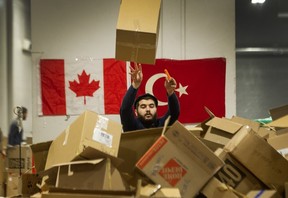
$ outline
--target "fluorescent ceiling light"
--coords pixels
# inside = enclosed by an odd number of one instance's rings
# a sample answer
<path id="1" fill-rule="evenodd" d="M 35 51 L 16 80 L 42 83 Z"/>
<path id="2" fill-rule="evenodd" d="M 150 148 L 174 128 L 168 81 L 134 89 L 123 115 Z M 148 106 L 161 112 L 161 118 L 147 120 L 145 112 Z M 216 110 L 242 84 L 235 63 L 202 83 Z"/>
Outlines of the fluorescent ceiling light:
<path id="1" fill-rule="evenodd" d="M 266 1 L 264 0 L 251 0 L 252 5 L 253 4 L 258 4 L 256 3 L 262 4 Z"/>

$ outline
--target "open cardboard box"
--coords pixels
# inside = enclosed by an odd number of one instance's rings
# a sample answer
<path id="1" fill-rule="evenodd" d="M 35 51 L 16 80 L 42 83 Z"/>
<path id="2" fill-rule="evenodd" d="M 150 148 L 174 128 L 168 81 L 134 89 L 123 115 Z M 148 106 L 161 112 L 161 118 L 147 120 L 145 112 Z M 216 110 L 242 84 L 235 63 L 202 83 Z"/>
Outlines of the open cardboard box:
<path id="1" fill-rule="evenodd" d="M 45 182 L 50 188 L 52 187 L 68 189 L 89 190 L 103 190 L 124 191 L 126 190 L 126 186 L 117 168 L 123 161 L 117 158 L 107 156 L 106 158 L 102 158 L 93 160 L 89 160 L 75 161 L 67 163 L 58 164 L 47 170 L 44 173 L 46 179 Z"/>
<path id="2" fill-rule="evenodd" d="M 232 121 L 225 118 L 214 117 L 205 124 L 208 126 L 209 126 L 209 128 L 206 133 L 204 137 L 204 139 L 220 144 L 224 146 L 243 126 L 243 125 Z"/>
<path id="3" fill-rule="evenodd" d="M 163 187 L 175 187 L 179 189 L 182 197 L 186 198 L 195 196 L 205 184 L 225 163 L 219 158 L 205 145 L 197 137 L 191 133 L 180 123 L 177 121 L 166 131 L 164 130 L 162 135 L 157 140 L 141 158 L 136 165 L 137 168 L 154 182 L 161 185 Z"/>
<path id="4" fill-rule="evenodd" d="M 268 187 L 262 182 L 252 173 L 244 166 L 235 159 L 231 157 L 229 153 L 222 149 L 216 149 L 215 154 L 221 158 L 225 163 L 225 165 L 213 176 L 221 182 L 227 185 L 228 185 L 240 193 L 245 194 L 251 191 L 252 190 L 267 189 Z"/>
<path id="5" fill-rule="evenodd" d="M 48 154 L 50 146 L 52 142 L 53 141 L 48 141 L 46 142 L 42 142 L 30 145 L 33 155 L 34 159 L 34 163 L 36 171 L 36 172 L 40 172 L 45 170 L 45 166 L 47 159 Z"/>
<path id="6" fill-rule="evenodd" d="M 158 36 L 159 28 L 159 20 L 161 5 L 161 0 L 122 0 L 120 6 L 118 20 L 116 30 L 116 59 L 126 61 L 149 64 L 155 64 L 156 53 Z"/>
<path id="7" fill-rule="evenodd" d="M 161 135 L 164 127 L 154 128 L 153 128 L 133 131 L 122 133 L 120 142 L 119 149 L 118 157 L 124 160 L 124 163 L 122 164 L 118 167 L 121 173 L 123 173 L 126 177 L 126 179 L 130 184 L 131 185 L 135 187 L 137 186 L 138 179 L 144 179 L 140 173 L 134 169 L 137 162 L 154 143 Z"/>
<path id="8" fill-rule="evenodd" d="M 9 146 L 6 151 L 7 153 L 7 172 L 20 175 L 20 168 L 21 170 L 21 174 L 24 173 L 32 173 L 32 166 L 33 162 L 32 151 L 29 145 L 21 145 L 21 147 L 19 146 Z M 19 160 L 20 154 L 19 156 L 21 150 L 21 159 Z"/>
<path id="9" fill-rule="evenodd" d="M 286 133 L 284 134 L 278 135 L 268 138 L 267 141 L 271 146 L 275 149 L 284 157 L 288 160 L 288 133 Z"/>
<path id="10" fill-rule="evenodd" d="M 284 190 L 284 183 L 288 181 L 288 161 L 269 144 L 261 137 L 249 127 L 247 126 L 241 129 L 229 142 L 225 145 L 224 150 L 237 160 L 251 172 L 269 188 L 277 190 L 279 194 L 282 194 Z"/>
<path id="11" fill-rule="evenodd" d="M 83 160 L 92 159 L 96 159 L 104 155 L 96 155 L 100 153 L 94 151 L 101 151 L 102 153 L 117 157 L 118 153 L 120 139 L 122 131 L 122 125 L 119 123 L 111 120 L 94 112 L 90 111 L 85 111 L 52 142 L 50 146 L 45 167 L 45 169 L 50 169 L 53 165 L 63 163 L 85 159 Z"/>

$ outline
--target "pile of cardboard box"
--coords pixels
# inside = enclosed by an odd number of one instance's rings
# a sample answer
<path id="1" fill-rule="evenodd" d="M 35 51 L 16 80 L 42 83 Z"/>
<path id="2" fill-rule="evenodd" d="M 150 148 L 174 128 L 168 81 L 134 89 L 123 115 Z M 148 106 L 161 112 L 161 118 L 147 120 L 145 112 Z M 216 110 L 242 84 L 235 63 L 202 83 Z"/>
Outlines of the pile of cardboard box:
<path id="1" fill-rule="evenodd" d="M 275 143 L 277 137 L 281 143 L 288 129 L 286 117 L 288 113 L 265 125 L 240 117 L 224 118 L 212 117 L 196 126 L 188 128 L 177 121 L 169 127 L 146 129 L 122 133 L 122 128 L 120 124 L 90 111 L 85 111 L 54 140 L 31 145 L 35 164 L 36 174 L 28 168 L 15 185 L 18 195 L 49 198 L 63 197 L 188 197 L 261 197 L 284 197 L 287 192 L 288 172 L 288 161 L 283 152 L 288 145 Z M 270 142 L 279 147 L 276 149 Z"/>

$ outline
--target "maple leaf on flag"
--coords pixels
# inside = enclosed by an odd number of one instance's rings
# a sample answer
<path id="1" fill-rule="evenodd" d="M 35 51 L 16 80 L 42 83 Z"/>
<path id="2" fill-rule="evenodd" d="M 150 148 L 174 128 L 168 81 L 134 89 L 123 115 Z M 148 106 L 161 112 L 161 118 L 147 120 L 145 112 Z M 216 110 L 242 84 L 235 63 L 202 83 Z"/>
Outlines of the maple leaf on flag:
<path id="1" fill-rule="evenodd" d="M 76 97 L 84 96 L 84 104 L 86 104 L 86 96 L 93 96 L 93 93 L 100 88 L 99 83 L 99 81 L 96 81 L 94 80 L 89 83 L 90 77 L 90 73 L 88 76 L 85 71 L 84 69 L 81 75 L 78 74 L 79 84 L 76 80 L 72 81 L 69 81 L 69 87 L 72 91 L 76 93 Z"/>

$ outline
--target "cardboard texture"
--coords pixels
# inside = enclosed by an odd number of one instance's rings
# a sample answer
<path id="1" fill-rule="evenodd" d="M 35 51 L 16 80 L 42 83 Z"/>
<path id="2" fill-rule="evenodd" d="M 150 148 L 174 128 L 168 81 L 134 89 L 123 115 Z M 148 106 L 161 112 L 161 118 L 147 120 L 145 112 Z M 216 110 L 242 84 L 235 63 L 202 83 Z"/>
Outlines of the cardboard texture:
<path id="1" fill-rule="evenodd" d="M 126 61 L 136 62 L 138 63 L 155 64 L 156 53 L 158 36 L 159 28 L 159 20 L 161 5 L 161 0 L 122 0 L 120 6 L 119 13 L 116 30 L 116 59 Z"/>
<path id="2" fill-rule="evenodd" d="M 32 174 L 26 173 L 21 175 L 21 186 L 19 188 L 22 196 L 25 197 L 29 197 L 34 194 L 40 192 L 40 188 L 39 187 L 41 184 L 42 178 L 37 174 Z"/>
<path id="3" fill-rule="evenodd" d="M 31 146 L 28 146 L 22 145 L 21 148 L 19 146 L 7 147 L 7 166 L 8 170 L 6 170 L 10 173 L 15 173 L 20 174 L 20 166 L 21 168 L 21 173 L 32 173 L 32 151 L 30 147 Z M 20 149 L 21 151 L 21 161 L 20 158 Z"/>
<path id="4" fill-rule="evenodd" d="M 104 154 L 106 154 L 117 157 L 118 153 L 120 138 L 122 131 L 122 126 L 119 122 L 112 121 L 105 117 L 99 115 L 94 112 L 90 111 L 86 111 L 83 113 L 54 140 L 50 146 L 45 167 L 46 170 L 56 164 L 64 163 L 84 159 L 84 160 L 91 159 L 96 159 L 103 156 L 97 151 L 100 151 Z"/>
<path id="5" fill-rule="evenodd" d="M 269 110 L 270 115 L 273 121 L 274 120 L 278 119 L 288 114 L 288 105 L 282 105 L 284 106 L 280 106 Z"/>
<path id="6" fill-rule="evenodd" d="M 251 191 L 252 190 L 267 189 L 267 186 L 262 183 L 258 178 L 245 167 L 235 159 L 231 157 L 229 153 L 222 149 L 219 149 L 214 153 L 225 162 L 225 164 L 214 176 L 214 178 L 216 178 L 221 182 L 228 185 L 234 189 L 238 192 L 245 194 Z"/>
<path id="7" fill-rule="evenodd" d="M 284 190 L 284 183 L 288 181 L 288 161 L 261 137 L 249 127 L 247 126 L 241 129 L 229 142 L 224 148 L 224 150 L 230 153 L 232 157 L 236 159 L 251 172 L 260 180 L 271 189 L 276 189 L 281 195 Z"/>
<path id="8" fill-rule="evenodd" d="M 251 127 L 253 131 L 258 132 L 258 131 L 260 127 L 260 123 L 258 122 L 256 122 L 252 120 L 237 116 L 232 116 L 231 121 L 244 125 L 247 125 Z"/>
<path id="9" fill-rule="evenodd" d="M 275 136 L 272 137 L 267 139 L 267 142 L 275 149 L 284 157 L 288 160 L 288 133 L 284 134 Z"/>
<path id="10" fill-rule="evenodd" d="M 126 190 L 126 188 L 119 172 L 115 166 L 113 166 L 119 162 L 112 162 L 117 159 L 110 160 L 112 159 L 108 158 L 102 159 L 83 161 L 77 161 L 55 165 L 50 169 L 45 172 L 49 177 L 45 181 L 49 186 L 53 186 L 59 188 L 73 189 L 86 190 Z"/>
<path id="11" fill-rule="evenodd" d="M 99 190 L 95 191 L 96 190 L 84 190 L 74 189 L 56 188 L 51 188 L 48 193 L 44 193 L 42 194 L 42 198 L 134 198 L 135 196 L 135 191 L 120 191 L 114 190 L 116 191 Z"/>
<path id="12" fill-rule="evenodd" d="M 46 141 L 48 142 L 43 142 L 31 145 L 30 146 L 33 153 L 34 159 L 35 168 L 37 172 L 43 171 L 45 168 L 45 166 L 48 154 L 49 149 L 52 142 L 53 141 Z"/>
<path id="13" fill-rule="evenodd" d="M 4 196 L 5 193 L 4 189 L 5 191 L 5 187 L 4 183 L 6 182 L 7 178 L 7 173 L 5 167 L 5 162 L 6 160 L 4 155 L 2 154 L 0 154 L 0 196 Z"/>
<path id="14" fill-rule="evenodd" d="M 183 125 L 176 121 L 164 134 L 157 139 L 157 140 L 136 164 L 137 168 L 153 181 L 163 187 L 172 187 L 179 188 L 182 197 L 187 198 L 193 197 L 204 185 L 225 163 L 220 159 L 206 146 L 194 135 L 189 132 Z"/>
<path id="15" fill-rule="evenodd" d="M 21 195 L 20 188 L 18 187 L 22 184 L 20 184 L 21 182 L 21 180 L 19 176 L 20 175 L 14 174 L 10 174 L 12 175 L 8 175 L 7 179 L 6 192 L 6 196 L 9 197 L 15 197 Z"/>
<path id="16" fill-rule="evenodd" d="M 288 115 L 286 115 L 284 116 L 279 118 L 265 125 L 267 126 L 281 128 L 288 128 Z"/>
<path id="17" fill-rule="evenodd" d="M 209 121 L 205 124 L 210 127 L 209 128 L 206 133 L 204 137 L 204 139 L 215 142 L 224 146 L 241 128 L 243 125 L 232 121 L 225 118 L 221 118 L 215 117 Z"/>
<path id="18" fill-rule="evenodd" d="M 124 163 L 119 166 L 118 168 L 120 172 L 125 174 L 127 176 L 126 180 L 129 181 L 130 185 L 134 186 L 136 187 L 138 180 L 139 176 L 141 179 L 141 175 L 136 172 L 138 171 L 135 171 L 135 166 L 137 162 L 154 143 L 161 136 L 163 128 L 161 127 L 157 128 L 145 129 L 141 130 L 133 131 L 122 133 L 120 142 L 119 149 L 118 157 L 124 160 Z"/>
<path id="19" fill-rule="evenodd" d="M 234 192 L 232 189 L 232 187 L 230 188 L 228 188 L 228 186 L 221 182 L 217 179 L 216 178 L 212 178 L 209 181 L 201 191 L 201 194 L 208 198 L 239 198 Z"/>

